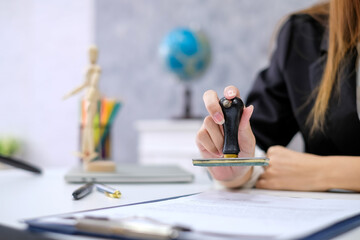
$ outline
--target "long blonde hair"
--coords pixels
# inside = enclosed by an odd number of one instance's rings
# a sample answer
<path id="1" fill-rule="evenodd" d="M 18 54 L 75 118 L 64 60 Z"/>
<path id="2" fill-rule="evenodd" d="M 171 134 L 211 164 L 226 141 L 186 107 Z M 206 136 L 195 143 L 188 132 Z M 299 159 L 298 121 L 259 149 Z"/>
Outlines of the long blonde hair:
<path id="1" fill-rule="evenodd" d="M 313 133 L 318 130 L 323 131 L 330 98 L 334 91 L 336 85 L 339 90 L 339 83 L 344 67 L 342 63 L 348 51 L 356 47 L 360 36 L 360 0 L 331 0 L 328 2 L 319 4 L 300 12 L 307 13 L 328 26 L 329 32 L 329 41 L 328 54 L 325 67 L 319 87 L 313 92 L 316 94 L 315 103 L 309 115 L 306 123 L 310 128 L 310 133 Z"/>

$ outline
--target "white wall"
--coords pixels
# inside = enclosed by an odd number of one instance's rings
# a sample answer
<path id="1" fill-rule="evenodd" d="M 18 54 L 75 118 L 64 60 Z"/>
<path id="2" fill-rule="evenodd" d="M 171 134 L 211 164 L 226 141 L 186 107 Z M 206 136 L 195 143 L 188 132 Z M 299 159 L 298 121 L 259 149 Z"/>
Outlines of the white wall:
<path id="1" fill-rule="evenodd" d="M 138 142 L 137 133 L 134 128 L 134 122 L 140 119 L 168 119 L 175 116 L 181 116 L 183 109 L 183 85 L 176 81 L 174 76 L 164 70 L 158 54 L 158 47 L 165 34 L 176 27 L 193 25 L 201 27 L 209 37 L 213 56 L 212 62 L 206 74 L 200 79 L 192 84 L 193 96 L 192 103 L 194 116 L 206 116 L 207 112 L 203 104 L 202 95 L 207 89 L 213 89 L 221 95 L 225 86 L 234 85 L 239 88 L 242 97 L 246 98 L 256 76 L 260 70 L 268 64 L 272 36 L 279 27 L 280 20 L 290 13 L 313 5 L 318 0 L 225 0 L 193 0 L 189 1 L 179 0 L 95 0 L 96 26 L 95 32 L 96 40 L 100 50 L 100 57 L 99 61 L 102 68 L 102 76 L 99 87 L 106 96 L 124 98 L 124 104 L 115 122 L 112 134 L 113 140 L 113 159 L 120 162 L 135 161 Z"/>
<path id="2" fill-rule="evenodd" d="M 84 70 L 88 62 L 87 51 L 89 44 L 93 43 L 94 16 L 93 1 L 83 0 L 42 1 L 38 0 L 12 0 L 10 1 L 0 1 L 0 136 L 9 135 L 15 136 L 23 142 L 22 155 L 29 161 L 42 166 L 49 166 L 72 165 L 78 160 L 72 155 L 78 145 L 78 97 L 63 102 L 61 99 L 64 94 L 82 82 Z"/>
<path id="3" fill-rule="evenodd" d="M 163 35 L 175 26 L 197 23 L 206 29 L 213 44 L 214 61 L 206 76 L 194 84 L 194 115 L 205 115 L 206 112 L 201 99 L 202 93 L 211 87 L 220 93 L 225 85 L 236 84 L 242 89 L 242 93 L 245 97 L 255 75 L 267 62 L 270 38 L 280 18 L 286 14 L 309 5 L 317 0 L 296 1 L 282 0 L 263 1 L 239 0 L 224 1 L 216 0 L 197 1 L 167 0 L 115 0 L 111 1 L 91 0 L 4 0 L 0 1 L 0 136 L 11 135 L 18 137 L 23 143 L 23 158 L 41 166 L 69 166 L 77 163 L 77 158 L 72 155 L 78 148 L 78 106 L 80 95 L 65 101 L 61 100 L 62 96 L 82 82 L 84 70 L 88 63 L 87 52 L 88 46 L 95 41 L 100 47 L 100 64 L 103 70 L 99 89 L 109 97 L 121 97 L 127 100 L 116 121 L 113 130 L 113 158 L 119 162 L 136 161 L 137 134 L 133 128 L 133 123 L 140 119 L 169 118 L 182 112 L 182 86 L 163 70 L 157 55 L 157 48 Z M 137 102 L 140 93 L 143 107 L 134 108 L 130 103 Z"/>

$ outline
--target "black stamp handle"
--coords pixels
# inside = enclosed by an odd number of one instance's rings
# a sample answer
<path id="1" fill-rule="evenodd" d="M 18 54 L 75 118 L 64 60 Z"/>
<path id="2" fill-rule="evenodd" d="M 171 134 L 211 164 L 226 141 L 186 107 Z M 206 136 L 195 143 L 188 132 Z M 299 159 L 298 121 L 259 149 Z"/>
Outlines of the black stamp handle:
<path id="1" fill-rule="evenodd" d="M 230 100 L 229 100 L 224 97 L 219 102 L 223 112 L 225 121 L 223 125 L 224 131 L 224 139 L 223 154 L 226 155 L 238 155 L 240 151 L 238 141 L 238 132 L 240 120 L 243 112 L 244 107 L 244 103 L 240 98 L 236 97 Z"/>

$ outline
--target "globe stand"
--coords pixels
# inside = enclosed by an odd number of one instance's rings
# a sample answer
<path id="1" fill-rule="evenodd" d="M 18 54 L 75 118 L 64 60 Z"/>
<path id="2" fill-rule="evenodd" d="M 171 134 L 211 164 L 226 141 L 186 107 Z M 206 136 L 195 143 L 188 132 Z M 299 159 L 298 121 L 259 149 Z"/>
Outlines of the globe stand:
<path id="1" fill-rule="evenodd" d="M 198 116 L 194 116 L 191 114 L 192 106 L 192 92 L 190 86 L 187 84 L 185 84 L 184 97 L 185 100 L 184 105 L 184 111 L 182 116 L 177 116 L 173 118 L 178 120 L 185 119 L 201 119 L 204 117 Z"/>

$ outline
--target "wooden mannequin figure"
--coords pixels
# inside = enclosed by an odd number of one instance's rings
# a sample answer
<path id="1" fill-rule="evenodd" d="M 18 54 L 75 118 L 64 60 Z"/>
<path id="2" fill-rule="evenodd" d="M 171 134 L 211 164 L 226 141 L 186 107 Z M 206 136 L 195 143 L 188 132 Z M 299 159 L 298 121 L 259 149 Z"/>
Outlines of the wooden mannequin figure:
<path id="1" fill-rule="evenodd" d="M 95 150 L 94 139 L 94 130 L 93 121 L 96 114 L 98 106 L 98 102 L 101 98 L 101 94 L 98 88 L 98 84 L 100 77 L 101 69 L 99 65 L 97 65 L 98 51 L 97 46 L 91 46 L 89 49 L 90 64 L 86 71 L 85 79 L 84 83 L 63 97 L 66 99 L 78 93 L 83 90 L 85 90 L 85 95 L 83 100 L 85 105 L 86 115 L 85 121 L 82 132 L 81 151 L 80 156 L 83 160 L 84 166 L 86 170 L 92 171 L 96 171 L 99 169 L 93 169 L 91 165 L 99 166 L 103 171 L 113 171 L 114 163 L 110 161 L 102 161 L 90 162 L 98 156 Z M 106 165 L 107 167 L 99 165 Z M 108 167 L 111 166 L 110 169 Z"/>

